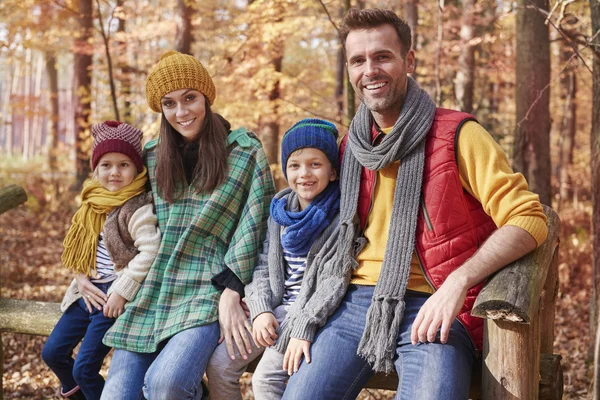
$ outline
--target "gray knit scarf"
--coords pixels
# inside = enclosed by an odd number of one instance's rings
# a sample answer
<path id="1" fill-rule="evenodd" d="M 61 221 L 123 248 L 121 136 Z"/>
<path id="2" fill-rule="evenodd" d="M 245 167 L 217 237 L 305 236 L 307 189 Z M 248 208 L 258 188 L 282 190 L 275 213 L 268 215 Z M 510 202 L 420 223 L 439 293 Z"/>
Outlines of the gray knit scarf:
<path id="1" fill-rule="evenodd" d="M 340 231 L 338 239 L 338 253 L 344 265 L 357 265 L 350 259 L 356 256 L 353 245 L 357 230 L 354 224 L 359 194 L 361 167 L 379 171 L 395 161 L 401 160 L 397 177 L 388 239 L 380 274 L 367 315 L 366 325 L 357 353 L 367 360 L 375 371 L 389 373 L 394 370 L 393 358 L 395 354 L 397 337 L 405 308 L 404 298 L 409 276 L 414 243 L 424 164 L 425 137 L 433 122 L 436 106 L 425 91 L 413 79 L 408 78 L 407 94 L 400 115 L 392 129 L 376 147 L 372 145 L 372 114 L 362 103 L 350 126 L 348 143 L 343 158 L 341 176 L 341 200 Z"/>

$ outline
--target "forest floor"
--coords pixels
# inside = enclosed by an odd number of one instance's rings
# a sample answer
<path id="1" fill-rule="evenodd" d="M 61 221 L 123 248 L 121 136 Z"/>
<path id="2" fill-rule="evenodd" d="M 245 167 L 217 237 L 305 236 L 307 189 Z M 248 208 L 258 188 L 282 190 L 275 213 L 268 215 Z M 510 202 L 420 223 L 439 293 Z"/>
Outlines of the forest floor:
<path id="1" fill-rule="evenodd" d="M 24 299 L 60 302 L 72 277 L 61 265 L 60 260 L 63 239 L 74 210 L 74 196 L 57 184 L 59 195 L 49 195 L 43 185 L 49 184 L 42 177 L 21 180 L 30 196 L 28 204 L 0 216 L 0 296 Z M 564 399 L 587 399 L 592 375 L 590 356 L 589 318 L 591 282 L 590 206 L 580 202 L 576 207 L 566 208 L 559 213 L 562 221 L 559 268 L 560 287 L 556 313 L 554 352 L 561 355 L 564 374 Z M 46 338 L 17 334 L 2 334 L 4 348 L 3 381 L 5 399 L 60 399 L 57 379 L 41 360 L 40 354 Z M 365 390 L 361 393 L 360 399 L 393 399 L 393 392 Z M 243 399 L 253 399 L 249 377 L 244 375 L 242 385 Z M 106 375 L 111 355 L 106 360 L 101 374 Z M 0 176 L 0 187 L 8 181 Z"/>

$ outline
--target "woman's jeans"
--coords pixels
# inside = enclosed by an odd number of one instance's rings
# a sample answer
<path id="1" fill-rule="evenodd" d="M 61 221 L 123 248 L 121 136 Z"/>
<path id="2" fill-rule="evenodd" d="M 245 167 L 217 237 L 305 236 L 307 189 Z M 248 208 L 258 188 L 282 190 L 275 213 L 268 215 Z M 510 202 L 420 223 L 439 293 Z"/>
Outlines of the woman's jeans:
<path id="1" fill-rule="evenodd" d="M 347 293 L 339 307 L 326 324 L 318 333 L 311 347 L 311 363 L 307 364 L 303 360 L 298 372 L 291 376 L 283 399 L 354 399 L 372 376 L 374 372 L 366 361 L 356 354 L 364 330 L 367 314 L 375 286 L 350 285 Z M 405 298 L 406 308 L 397 339 L 395 365 L 399 378 L 396 399 L 409 400 L 415 399 L 424 400 L 442 399 L 446 400 L 467 399 L 470 385 L 471 371 L 475 355 L 474 347 L 464 327 L 456 319 L 452 325 L 446 345 L 439 342 L 439 330 L 436 342 L 412 345 L 410 338 L 412 324 L 418 312 L 427 299 L 428 295 L 407 290 Z"/>
<path id="2" fill-rule="evenodd" d="M 140 353 L 116 349 L 113 356 L 105 388 L 102 394 L 102 400 L 137 400 L 145 398 L 151 400 L 173 400 L 200 399 L 202 395 L 201 381 L 210 358 L 217 345 L 220 332 L 218 322 L 214 322 L 209 324 L 181 331 L 161 344 L 158 350 L 152 353 Z"/>
<path id="3" fill-rule="evenodd" d="M 48 339 L 42 351 L 42 357 L 44 361 L 56 375 L 61 382 L 63 394 L 67 394 L 79 387 L 87 400 L 99 399 L 104 386 L 104 378 L 99 374 L 104 358 L 111 349 L 102 343 L 103 336 L 116 320 L 104 316 L 102 310 L 94 309 L 90 314 L 83 299 L 81 297 L 67 309 L 58 322 Z M 112 282 L 106 283 L 93 283 L 106 294 Z M 83 340 L 76 359 L 73 359 L 73 349 Z"/>

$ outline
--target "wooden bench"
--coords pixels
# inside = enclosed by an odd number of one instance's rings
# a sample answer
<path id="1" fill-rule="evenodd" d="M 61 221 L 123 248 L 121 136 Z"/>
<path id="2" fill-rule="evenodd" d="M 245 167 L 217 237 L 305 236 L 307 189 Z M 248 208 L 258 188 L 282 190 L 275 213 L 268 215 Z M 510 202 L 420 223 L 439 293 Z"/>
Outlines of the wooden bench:
<path id="1" fill-rule="evenodd" d="M 504 268 L 489 279 L 476 301 L 472 314 L 485 319 L 484 344 L 480 367 L 474 368 L 470 398 L 487 400 L 516 399 L 546 399 L 557 400 L 562 399 L 563 383 L 560 355 L 553 354 L 555 304 L 558 290 L 558 249 L 560 226 L 558 215 L 549 207 L 543 206 L 548 219 L 549 234 L 547 240 L 536 250 Z M 58 303 L 52 303 L 13 299 L 0 299 L 0 333 L 9 332 L 48 336 L 61 315 Z M 377 374 L 369 382 L 367 388 L 395 390 L 398 382 L 397 376 Z M 3 360 L 3 351 L 0 343 L 0 374 Z M 248 371 L 254 370 L 252 364 Z"/>

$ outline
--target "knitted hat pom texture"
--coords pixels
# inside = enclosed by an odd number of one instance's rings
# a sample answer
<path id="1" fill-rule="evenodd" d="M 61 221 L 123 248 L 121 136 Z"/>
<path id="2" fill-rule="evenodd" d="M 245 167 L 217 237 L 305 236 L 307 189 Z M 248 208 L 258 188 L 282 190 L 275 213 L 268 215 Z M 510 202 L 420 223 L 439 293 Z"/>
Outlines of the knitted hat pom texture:
<path id="1" fill-rule="evenodd" d="M 92 170 L 95 170 L 100 160 L 104 154 L 114 152 L 123 154 L 127 156 L 132 160 L 136 167 L 138 172 L 143 171 L 142 150 L 142 139 L 143 133 L 130 125 L 119 121 L 106 121 L 92 127 L 93 144 L 92 149 Z"/>
<path id="2" fill-rule="evenodd" d="M 324 120 L 313 118 L 307 118 L 298 122 L 289 129 L 284 135 L 282 142 L 281 152 L 282 162 L 282 171 L 287 180 L 286 168 L 288 159 L 293 152 L 305 148 L 315 148 L 322 151 L 327 157 L 339 174 L 339 153 L 337 144 L 338 132 L 334 124 Z"/>
<path id="3" fill-rule="evenodd" d="M 167 52 L 161 56 L 157 64 L 153 67 L 146 80 L 146 99 L 151 110 L 160 113 L 162 109 L 161 102 L 162 97 L 174 91 L 185 89 L 193 89 L 202 93 L 208 100 L 211 106 L 216 98 L 216 90 L 212 79 L 202 63 L 192 56 L 180 53 L 173 50 Z"/>

